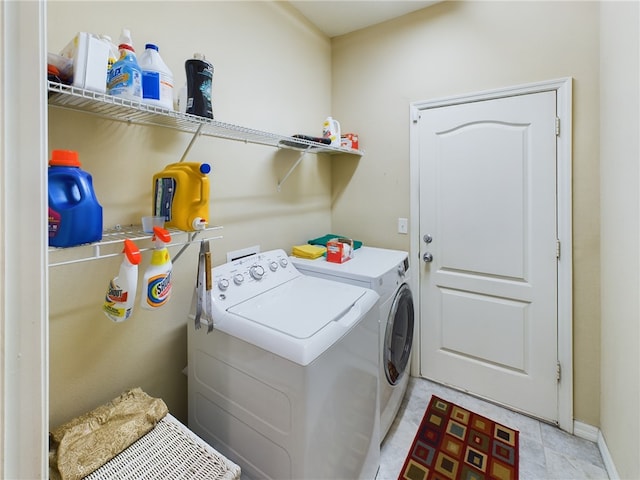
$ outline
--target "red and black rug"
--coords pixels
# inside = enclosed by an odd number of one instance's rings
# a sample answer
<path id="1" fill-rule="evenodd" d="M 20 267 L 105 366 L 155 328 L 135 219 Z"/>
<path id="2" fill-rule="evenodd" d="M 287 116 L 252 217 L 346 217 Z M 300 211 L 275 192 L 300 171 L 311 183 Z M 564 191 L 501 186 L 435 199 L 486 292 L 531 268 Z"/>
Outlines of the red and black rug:
<path id="1" fill-rule="evenodd" d="M 507 480 L 518 480 L 519 432 L 440 398 L 432 396 L 398 478 L 404 480 L 482 480 L 486 479 Z"/>

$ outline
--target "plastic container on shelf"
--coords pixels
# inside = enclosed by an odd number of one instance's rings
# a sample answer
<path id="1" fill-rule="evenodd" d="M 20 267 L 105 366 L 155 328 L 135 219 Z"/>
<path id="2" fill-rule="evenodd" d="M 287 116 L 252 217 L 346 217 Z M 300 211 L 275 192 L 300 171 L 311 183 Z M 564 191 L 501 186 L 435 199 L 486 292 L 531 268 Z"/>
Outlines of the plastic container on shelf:
<path id="1" fill-rule="evenodd" d="M 113 65 L 108 75 L 107 94 L 136 101 L 142 101 L 142 73 L 133 46 L 129 30 L 123 28 L 120 40 L 119 47 L 120 57 Z"/>
<path id="2" fill-rule="evenodd" d="M 185 65 L 187 84 L 187 92 L 186 113 L 202 117 L 213 119 L 212 92 L 213 65 L 206 60 L 204 55 L 199 53 L 195 53 L 193 58 L 186 60 Z"/>
<path id="3" fill-rule="evenodd" d="M 70 42 L 65 46 L 61 52 L 61 56 L 71 59 L 73 63 L 73 76 L 72 85 L 81 88 L 102 93 L 106 92 L 106 85 L 109 51 L 109 44 L 100 36 L 85 32 L 78 32 Z"/>
<path id="4" fill-rule="evenodd" d="M 69 247 L 101 240 L 103 227 L 103 217 L 102 208 L 97 199 L 93 188 L 92 177 L 89 173 L 81 169 L 81 164 L 76 151 L 66 150 L 54 150 L 49 161 L 48 176 L 48 198 L 49 210 L 48 219 L 49 245 L 57 247 Z"/>
<path id="5" fill-rule="evenodd" d="M 166 220 L 165 226 L 179 229 L 185 231 L 193 231 L 205 229 L 209 220 L 209 196 L 210 190 L 208 174 L 210 170 L 210 165 L 205 163 L 187 162 L 181 162 L 167 165 L 162 171 L 155 174 L 153 178 L 153 197 L 152 214 L 156 216 L 164 216 Z"/>
<path id="6" fill-rule="evenodd" d="M 154 227 L 154 233 L 153 240 L 155 244 L 149 265 L 145 271 L 143 278 L 143 290 L 141 300 L 141 307 L 149 310 L 153 310 L 161 307 L 167 304 L 171 296 L 172 284 L 172 262 L 166 244 L 171 241 L 170 233 L 166 230 L 159 227 Z"/>
<path id="7" fill-rule="evenodd" d="M 119 270 L 119 274 L 110 281 L 106 292 L 103 307 L 103 311 L 108 318 L 115 322 L 121 322 L 127 320 L 132 314 L 135 302 L 138 278 L 138 265 L 141 260 L 141 255 L 140 251 L 134 242 L 128 239 L 124 239 L 124 257 Z"/>
<path id="8" fill-rule="evenodd" d="M 328 138 L 331 142 L 331 146 L 340 146 L 341 142 L 341 138 L 340 125 L 338 121 L 329 116 L 325 120 L 323 124 L 322 135 L 323 138 Z"/>
<path id="9" fill-rule="evenodd" d="M 173 74 L 161 57 L 157 45 L 151 43 L 147 43 L 144 50 L 139 59 L 139 65 L 142 71 L 142 84 L 143 102 L 171 110 L 173 110 L 174 81 Z"/>
<path id="10" fill-rule="evenodd" d="M 105 83 L 105 89 L 108 82 L 108 76 L 113 66 L 120 56 L 118 47 L 113 43 L 111 37 L 107 35 L 100 35 L 100 37 L 108 46 L 107 72 Z"/>

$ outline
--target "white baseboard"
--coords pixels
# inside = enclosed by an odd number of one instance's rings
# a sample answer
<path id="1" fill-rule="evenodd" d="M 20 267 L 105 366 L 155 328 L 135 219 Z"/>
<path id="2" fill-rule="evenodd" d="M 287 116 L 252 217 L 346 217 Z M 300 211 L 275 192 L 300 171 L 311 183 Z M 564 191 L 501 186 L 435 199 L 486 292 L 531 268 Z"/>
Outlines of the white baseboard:
<path id="1" fill-rule="evenodd" d="M 584 439 L 588 440 L 592 442 L 597 443 L 599 434 L 600 432 L 598 428 L 588 424 L 574 420 L 574 430 L 573 434 L 578 437 Z"/>
<path id="2" fill-rule="evenodd" d="M 607 472 L 609 479 L 614 480 L 620 480 L 618 473 L 603 436 L 599 428 L 578 421 L 574 421 L 574 435 L 576 436 L 596 443 L 601 454 L 605 468 Z"/>
<path id="3" fill-rule="evenodd" d="M 606 470 L 610 479 L 613 480 L 620 480 L 618 473 L 612 458 L 610 454 L 604 438 L 600 430 L 598 436 L 597 444 L 601 453 Z"/>

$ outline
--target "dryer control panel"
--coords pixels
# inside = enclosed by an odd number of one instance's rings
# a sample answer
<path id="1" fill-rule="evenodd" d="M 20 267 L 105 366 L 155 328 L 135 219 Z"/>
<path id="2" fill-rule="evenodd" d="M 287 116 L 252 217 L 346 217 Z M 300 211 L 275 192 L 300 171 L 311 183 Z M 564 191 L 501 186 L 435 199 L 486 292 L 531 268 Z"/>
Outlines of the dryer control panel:
<path id="1" fill-rule="evenodd" d="M 294 266 L 290 264 L 288 255 L 282 250 L 278 249 L 241 258 L 213 268 L 213 280 L 212 301 L 217 302 L 224 302 L 226 308 L 235 305 L 300 276 L 300 274 Z"/>

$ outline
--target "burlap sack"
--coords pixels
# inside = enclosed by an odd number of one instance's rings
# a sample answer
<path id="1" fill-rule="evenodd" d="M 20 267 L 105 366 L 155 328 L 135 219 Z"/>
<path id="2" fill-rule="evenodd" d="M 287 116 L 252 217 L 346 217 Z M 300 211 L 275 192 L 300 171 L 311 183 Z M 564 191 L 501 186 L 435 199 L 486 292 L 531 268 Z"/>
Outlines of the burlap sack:
<path id="1" fill-rule="evenodd" d="M 74 480 L 83 478 L 99 468 L 148 432 L 169 412 L 163 400 L 151 397 L 139 388 L 135 388 L 122 394 L 110 402 L 68 422 L 50 432 L 50 451 L 49 458 L 51 478 L 60 478 L 64 480 Z"/>

